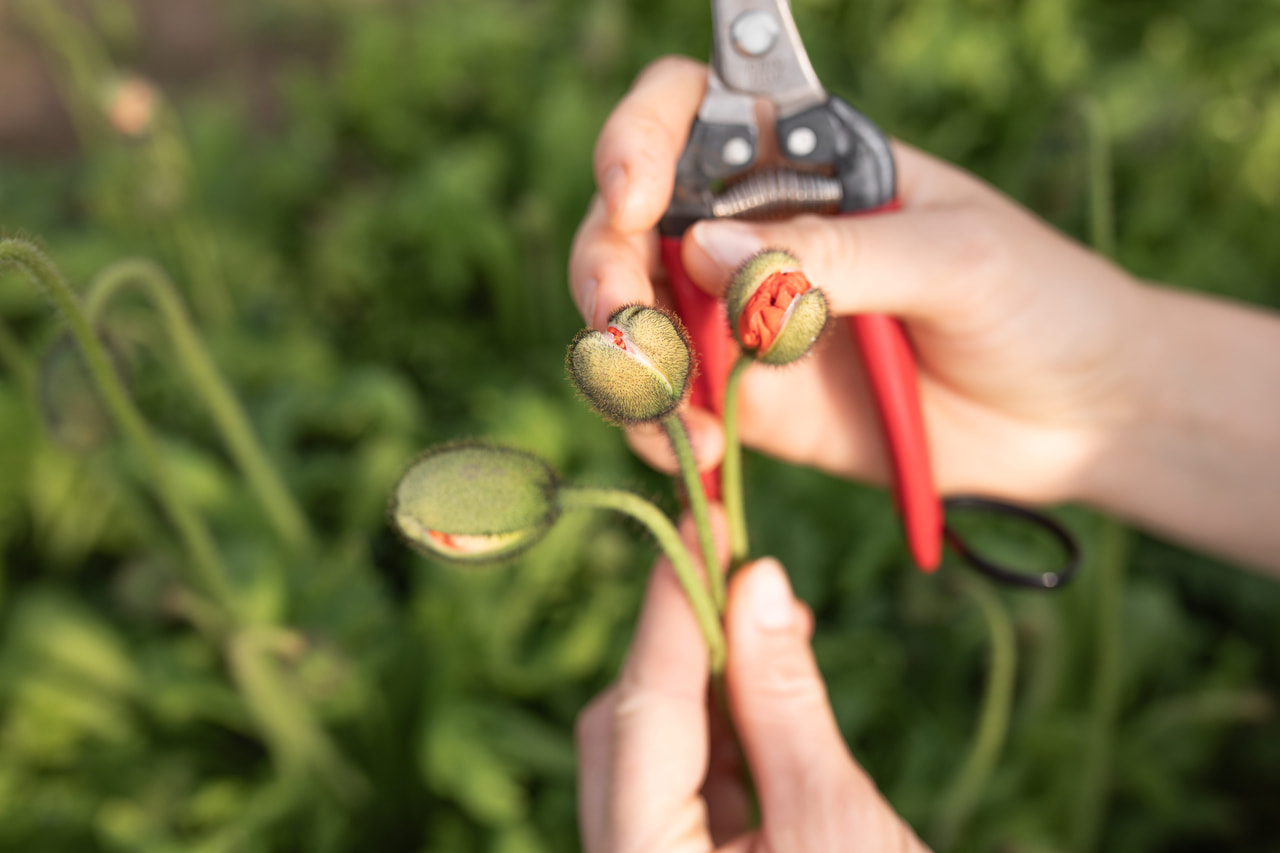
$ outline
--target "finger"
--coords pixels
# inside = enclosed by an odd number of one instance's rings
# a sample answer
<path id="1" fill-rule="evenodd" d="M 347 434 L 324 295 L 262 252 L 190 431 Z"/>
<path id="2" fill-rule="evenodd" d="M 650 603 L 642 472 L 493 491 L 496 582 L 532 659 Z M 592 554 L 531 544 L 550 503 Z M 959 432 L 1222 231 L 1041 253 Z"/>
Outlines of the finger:
<path id="1" fill-rule="evenodd" d="M 687 270 L 698 285 L 714 293 L 722 292 L 734 271 L 749 257 L 767 248 L 784 248 L 798 256 L 809 281 L 826 291 L 834 314 L 881 313 L 921 320 L 942 318 L 955 313 L 976 297 L 979 288 L 1002 282 L 1002 259 L 1007 257 L 1006 243 L 1017 235 L 1002 233 L 985 210 L 933 208 L 858 217 L 805 216 L 783 222 L 754 224 L 732 221 L 702 221 L 691 229 L 684 243 L 683 255 Z"/>
<path id="2" fill-rule="evenodd" d="M 709 744 L 706 692 L 709 669 L 707 651 L 692 610 L 668 561 L 660 560 L 653 573 L 632 646 L 621 677 L 613 717 L 613 749 L 607 811 L 609 849 L 705 850 L 711 846 L 704 809 L 698 794 L 707 771 Z M 727 525 L 720 507 L 713 507 L 712 519 L 723 560 L 727 560 Z M 692 552 L 697 553 L 695 532 L 687 519 L 681 531 Z"/>
<path id="3" fill-rule="evenodd" d="M 615 686 L 596 697 L 580 714 L 574 726 L 578 760 L 578 804 L 579 826 L 584 850 L 588 853 L 602 853 L 607 850 L 607 810 L 611 778 L 613 718 L 617 699 L 617 690 Z"/>
<path id="4" fill-rule="evenodd" d="M 613 228 L 608 219 L 603 201 L 597 196 L 593 201 L 575 237 L 571 251 L 569 269 L 570 291 L 580 313 L 588 325 L 602 331 L 609 317 L 619 307 L 632 303 L 655 304 L 655 295 L 651 275 L 656 266 L 656 241 L 652 233 L 624 234 Z"/>
<path id="5" fill-rule="evenodd" d="M 666 57 L 658 60 L 645 69 L 605 123 L 596 146 L 595 167 L 597 182 L 606 201 L 609 221 L 622 233 L 638 233 L 654 228 L 669 203 L 674 184 L 675 168 L 706 87 L 707 71 L 704 65 L 683 57 Z"/>
<path id="6" fill-rule="evenodd" d="M 729 638 L 727 680 L 732 712 L 760 799 L 764 833 L 772 850 L 829 849 L 904 850 L 919 842 L 897 817 L 847 751 L 827 699 L 826 691 L 804 632 L 806 628 L 781 565 L 766 558 L 746 567 L 736 575 L 730 594 L 726 625 Z"/>
<path id="7" fill-rule="evenodd" d="M 704 409 L 690 406 L 683 411 L 682 418 L 689 435 L 697 466 L 700 471 L 710 471 L 720 464 L 724 451 L 724 435 L 720 421 L 716 416 Z M 627 428 L 626 435 L 628 442 L 634 451 L 651 466 L 660 471 L 673 475 L 679 472 L 678 463 L 668 435 L 660 424 L 646 424 Z"/>

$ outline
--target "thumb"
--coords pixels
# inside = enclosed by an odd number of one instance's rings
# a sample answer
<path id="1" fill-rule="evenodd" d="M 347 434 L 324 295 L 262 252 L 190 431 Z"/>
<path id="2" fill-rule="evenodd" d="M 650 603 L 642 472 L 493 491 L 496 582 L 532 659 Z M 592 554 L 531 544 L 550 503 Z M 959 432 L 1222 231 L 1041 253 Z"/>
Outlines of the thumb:
<path id="1" fill-rule="evenodd" d="M 972 297 L 972 281 L 988 263 L 982 247 L 991 241 L 982 236 L 993 229 L 983 223 L 986 212 L 971 209 L 959 216 L 954 209 L 926 208 L 860 216 L 805 216 L 778 222 L 756 223 L 728 220 L 704 220 L 691 227 L 683 246 L 683 262 L 696 284 L 714 295 L 722 294 L 734 272 L 751 256 L 766 249 L 784 249 L 797 257 L 811 283 L 825 291 L 834 314 L 875 313 L 918 319 L 944 316 Z"/>
<path id="2" fill-rule="evenodd" d="M 760 799 L 763 832 L 772 850 L 882 849 L 919 850 L 920 843 L 879 794 L 871 780 L 848 753 L 828 701 L 826 690 L 809 645 L 807 618 L 793 596 L 783 568 L 777 561 L 765 558 L 745 567 L 736 575 L 730 592 L 726 623 L 729 647 L 726 676 L 731 711 Z"/>

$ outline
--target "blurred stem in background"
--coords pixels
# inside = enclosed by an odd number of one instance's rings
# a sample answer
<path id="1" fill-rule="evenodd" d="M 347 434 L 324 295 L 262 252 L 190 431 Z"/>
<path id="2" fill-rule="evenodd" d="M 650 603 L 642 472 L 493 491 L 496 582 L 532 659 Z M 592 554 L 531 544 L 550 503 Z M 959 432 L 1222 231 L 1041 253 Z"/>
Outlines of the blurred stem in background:
<path id="1" fill-rule="evenodd" d="M 963 576 L 960 586 L 979 607 L 988 632 L 990 649 L 986 688 L 978 724 L 974 734 L 969 755 L 942 797 L 935 820 L 932 843 L 942 850 L 951 849 L 962 833 L 969 818 L 981 798 L 994 771 L 1007 738 L 1014 696 L 1017 664 L 1016 640 L 1012 620 L 997 591 L 985 580 L 972 576 Z"/>
<path id="2" fill-rule="evenodd" d="M 0 267 L 12 264 L 27 274 L 68 323 L 96 386 L 122 433 L 140 456 L 157 497 L 188 551 L 194 586 L 206 592 L 217 606 L 213 613 L 199 601 L 191 602 L 193 622 L 215 637 L 223 636 L 232 673 L 284 780 L 301 791 L 310 773 L 315 773 L 338 800 L 348 804 L 362 797 L 368 786 L 346 762 L 296 686 L 282 672 L 276 659 L 296 652 L 306 642 L 299 634 L 276 627 L 247 625 L 227 567 L 207 526 L 171 476 L 157 441 L 145 419 L 128 394 L 100 340 L 92 330 L 90 317 L 96 318 L 112 295 L 132 281 L 145 287 L 163 314 L 176 350 L 212 410 L 235 455 L 256 487 L 280 490 L 259 498 L 269 501 L 287 500 L 286 524 L 302 525 L 288 534 L 306 543 L 308 535 L 304 520 L 255 441 L 246 418 L 201 345 L 164 273 L 147 261 L 127 260 L 111 266 L 95 280 L 89 311 L 82 309 L 62 274 L 49 258 L 28 241 L 11 238 L 0 240 Z"/>
<path id="3" fill-rule="evenodd" d="M 279 659 L 297 656 L 305 639 L 293 631 L 276 627 L 253 627 L 241 630 L 228 643 L 227 654 L 234 679 L 242 692 L 263 736 L 270 746 L 279 774 L 287 785 L 304 791 L 314 774 L 334 798 L 347 806 L 368 795 L 368 784 L 340 753 L 303 698 L 303 693 L 279 666 Z"/>
<path id="4" fill-rule="evenodd" d="M 22 18 L 38 35 L 43 45 L 57 60 L 51 64 L 85 151 L 89 156 L 127 136 L 136 146 L 133 158 L 136 177 L 136 203 L 149 205 L 148 216 L 136 216 L 144 227 L 157 229 L 177 253 L 191 288 L 190 298 L 204 321 L 220 326 L 232 320 L 233 307 L 221 271 L 221 254 L 212 230 L 190 194 L 191 156 L 177 116 L 150 83 L 119 73 L 104 45 L 91 29 L 61 6 L 62 0 L 21 0 L 17 7 Z M 137 101 L 129 106 L 130 121 L 137 125 L 112 128 L 113 99 L 133 97 Z M 126 6 L 113 5 L 115 19 L 128 11 Z"/>
<path id="5" fill-rule="evenodd" d="M 1096 849 L 1112 786 L 1112 768 L 1116 729 L 1124 677 L 1124 654 L 1122 637 L 1123 597 L 1130 536 L 1126 528 L 1113 518 L 1102 517 L 1094 574 L 1096 627 L 1094 675 L 1089 733 L 1082 759 L 1077 797 L 1072 822 L 1071 850 L 1083 853 Z M 1105 257 L 1114 257 L 1116 244 L 1110 144 L 1110 133 L 1101 105 L 1095 101 L 1088 101 L 1083 108 L 1088 140 L 1088 158 L 1091 245 Z"/>
<path id="6" fill-rule="evenodd" d="M 206 525 L 171 477 L 158 443 L 144 417 L 128 394 L 108 354 L 90 326 L 68 283 L 50 259 L 29 242 L 14 238 L 0 239 L 0 266 L 14 265 L 25 273 L 66 321 L 82 353 L 91 376 L 119 428 L 141 459 L 161 505 L 176 529 L 189 556 L 195 583 L 219 605 L 226 621 L 235 623 L 239 609 L 226 566 Z"/>
<path id="7" fill-rule="evenodd" d="M 110 301 L 124 288 L 134 285 L 143 291 L 159 314 L 180 363 L 187 374 L 196 395 L 204 402 L 233 458 L 260 502 L 267 518 L 285 544 L 296 550 L 309 550 L 314 544 L 314 538 L 306 518 L 258 439 L 244 410 L 208 351 L 188 315 L 171 280 L 156 263 L 143 259 L 125 259 L 110 265 L 93 280 L 86 295 L 84 310 L 91 327 L 100 323 Z"/>

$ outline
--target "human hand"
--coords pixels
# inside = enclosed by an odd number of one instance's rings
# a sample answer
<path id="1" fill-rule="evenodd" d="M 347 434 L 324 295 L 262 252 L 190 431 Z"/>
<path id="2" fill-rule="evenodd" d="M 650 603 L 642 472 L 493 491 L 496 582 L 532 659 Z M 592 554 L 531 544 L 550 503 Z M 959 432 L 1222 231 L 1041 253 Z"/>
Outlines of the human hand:
<path id="1" fill-rule="evenodd" d="M 1135 419 L 1132 391 L 1144 358 L 1131 343 L 1142 322 L 1147 289 L 1105 260 L 1057 233 L 980 181 L 905 145 L 895 143 L 901 211 L 866 217 L 802 217 L 778 223 L 700 222 L 685 235 L 682 260 L 696 285 L 720 294 L 733 270 L 751 254 L 768 247 L 783 247 L 800 257 L 809 280 L 826 290 L 835 314 L 886 313 L 903 318 L 919 361 L 921 402 L 939 490 L 982 493 L 1035 502 L 1088 497 L 1086 481 L 1119 427 Z M 597 144 L 595 166 L 600 192 L 578 232 L 569 269 L 572 293 L 587 322 L 598 328 L 623 303 L 670 302 L 659 266 L 655 226 L 670 199 L 676 163 L 706 85 L 705 66 L 670 57 L 650 65 L 607 122 Z M 845 475 L 885 481 L 889 473 L 874 403 L 849 335 L 840 327 L 806 361 L 785 370 L 754 369 L 742 380 L 740 426 L 744 443 L 783 459 Z M 724 446 L 719 424 L 707 412 L 689 411 L 688 420 L 702 468 L 716 464 Z M 640 429 L 628 433 L 635 449 L 659 467 L 672 468 L 666 443 L 657 433 Z"/>
<path id="2" fill-rule="evenodd" d="M 586 853 L 689 853 L 693 851 L 819 853 L 826 851 L 922 851 L 926 849 L 885 801 L 870 779 L 849 754 L 839 732 L 809 644 L 813 620 L 808 608 L 794 598 L 781 565 L 765 558 L 741 568 L 730 585 L 725 626 L 729 652 L 725 674 L 730 711 L 759 799 L 760 825 L 752 829 L 738 750 L 708 703 L 708 658 L 696 622 L 669 564 L 664 559 L 655 567 L 629 656 L 618 682 L 592 702 L 578 720 L 580 829 Z"/>

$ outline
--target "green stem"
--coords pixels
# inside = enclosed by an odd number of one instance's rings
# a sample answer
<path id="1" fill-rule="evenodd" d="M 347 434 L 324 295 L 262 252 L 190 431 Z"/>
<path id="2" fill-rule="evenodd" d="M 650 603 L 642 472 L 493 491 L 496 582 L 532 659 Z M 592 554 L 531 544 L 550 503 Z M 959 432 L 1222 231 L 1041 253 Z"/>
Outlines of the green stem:
<path id="1" fill-rule="evenodd" d="M 708 503 L 686 428 L 678 415 L 672 415 L 664 420 L 664 425 L 674 448 L 692 515 L 694 519 L 712 598 L 718 613 L 723 613 L 726 597 L 724 579 L 717 554 Z"/>
<path id="2" fill-rule="evenodd" d="M 1102 542 L 1096 575 L 1096 641 L 1091 717 L 1078 788 L 1070 849 L 1077 851 L 1090 851 L 1096 849 L 1111 789 L 1111 764 L 1124 677 L 1122 646 L 1123 592 L 1128 546 L 1128 530 L 1113 519 L 1102 519 Z"/>
<path id="3" fill-rule="evenodd" d="M 180 299 L 172 282 L 159 266 L 149 260 L 129 259 L 114 263 L 100 273 L 91 284 L 85 300 L 85 312 L 91 326 L 98 322 L 110 300 L 121 290 L 132 283 L 142 289 L 160 315 L 174 350 L 198 395 L 206 405 L 233 458 L 247 480 L 280 538 L 291 547 L 301 550 L 313 545 L 313 536 L 306 519 L 258 440 L 242 407 L 204 345 Z"/>
<path id="4" fill-rule="evenodd" d="M 719 675 L 723 670 L 726 650 L 724 637 L 716 608 L 706 589 L 699 579 L 697 568 L 671 520 L 650 502 L 632 493 L 620 490 L 577 487 L 562 487 L 559 493 L 561 506 L 563 510 L 586 509 L 606 509 L 626 514 L 643 524 L 654 536 L 670 561 L 689 601 L 708 648 L 712 675 Z"/>
<path id="5" fill-rule="evenodd" d="M 982 709 L 968 757 L 943 797 L 938 819 L 936 844 L 939 849 L 949 849 L 959 836 L 978 802 L 997 763 L 1007 737 L 1013 701 L 1016 671 L 1016 646 L 1014 628 L 1008 612 L 997 593 L 988 583 L 972 578 L 965 578 L 964 589 L 978 604 L 987 627 L 990 643 L 989 669 Z"/>
<path id="6" fill-rule="evenodd" d="M 119 428 L 141 458 L 162 507 L 179 534 L 200 584 L 228 614 L 236 614 L 234 592 L 225 566 L 208 529 L 173 481 L 158 445 L 145 419 L 125 390 L 109 356 L 92 330 L 71 289 L 56 266 L 30 242 L 16 238 L 0 239 L 0 266 L 12 264 L 25 271 L 53 306 L 63 315 L 81 351 L 96 386 Z"/>
<path id="7" fill-rule="evenodd" d="M 742 468 L 742 452 L 738 429 L 738 401 L 741 378 L 754 361 L 746 356 L 740 356 L 729 374 L 726 386 L 724 402 L 724 425 L 725 447 L 722 468 L 722 493 L 729 527 L 731 560 L 730 571 L 736 570 L 749 556 L 749 538 L 745 515 Z"/>
<path id="8" fill-rule="evenodd" d="M 94 36 L 90 28 L 65 10 L 60 3 L 47 0 L 26 0 L 15 7 L 25 22 L 37 32 L 46 48 L 57 54 L 61 62 L 54 65 L 54 72 L 82 145 L 91 150 L 104 135 L 105 119 L 96 98 L 104 80 L 108 80 L 113 68 L 106 51 Z"/>
<path id="9" fill-rule="evenodd" d="M 302 691 L 281 665 L 280 655 L 293 653 L 296 642 L 289 632 L 276 628 L 248 628 L 230 638 L 226 650 L 230 671 L 260 732 L 270 748 L 273 759 L 283 778 L 305 784 L 305 780 L 317 780 L 342 803 L 350 805 L 364 799 L 369 792 L 368 782 L 345 758 L 303 697 Z"/>
<path id="10" fill-rule="evenodd" d="M 216 241 L 207 222 L 195 212 L 189 209 L 175 216 L 170 228 L 189 281 L 194 299 L 198 300 L 199 315 L 216 326 L 223 326 L 232 313 L 232 303 L 220 271 L 222 266 Z M 186 146 L 177 127 L 170 127 L 165 130 L 170 136 L 170 143 L 181 149 L 184 159 Z"/>

